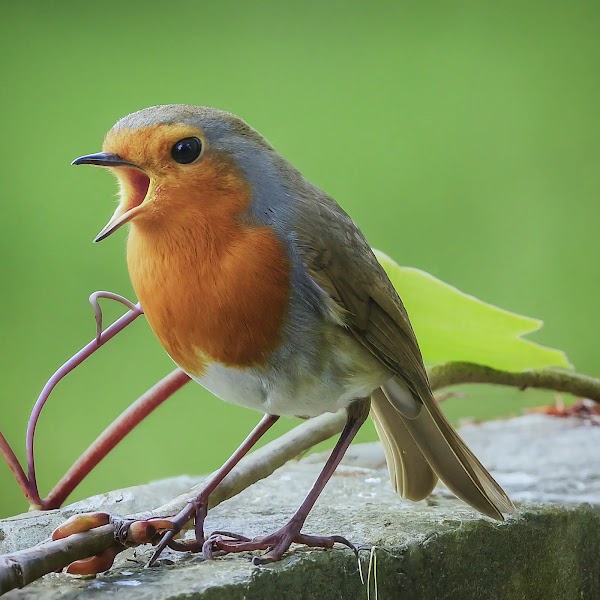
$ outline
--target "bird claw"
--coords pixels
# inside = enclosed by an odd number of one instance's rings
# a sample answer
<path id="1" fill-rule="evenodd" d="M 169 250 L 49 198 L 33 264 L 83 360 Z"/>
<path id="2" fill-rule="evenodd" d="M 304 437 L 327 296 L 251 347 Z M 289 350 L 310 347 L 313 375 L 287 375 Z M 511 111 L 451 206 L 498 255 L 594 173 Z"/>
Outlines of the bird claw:
<path id="1" fill-rule="evenodd" d="M 168 520 L 171 526 L 158 542 L 155 551 L 146 566 L 151 567 L 156 561 L 165 548 L 168 547 L 174 550 L 184 552 L 198 552 L 202 550 L 204 542 L 204 521 L 208 511 L 208 507 L 207 503 L 198 499 L 193 499 L 176 515 Z M 195 527 L 195 540 L 178 541 L 174 539 L 181 531 L 188 522 L 194 519 Z"/>
<path id="2" fill-rule="evenodd" d="M 303 534 L 296 530 L 295 526 L 288 524 L 276 532 L 268 536 L 251 539 L 228 532 L 217 531 L 207 538 L 202 549 L 203 557 L 207 560 L 230 553 L 247 552 L 261 550 L 267 550 L 266 555 L 253 557 L 252 561 L 254 565 L 262 565 L 280 560 L 293 543 L 301 544 L 310 547 L 317 547 L 329 549 L 333 547 L 335 543 L 343 544 L 349 548 L 358 556 L 358 548 L 342 536 L 316 536 Z"/>

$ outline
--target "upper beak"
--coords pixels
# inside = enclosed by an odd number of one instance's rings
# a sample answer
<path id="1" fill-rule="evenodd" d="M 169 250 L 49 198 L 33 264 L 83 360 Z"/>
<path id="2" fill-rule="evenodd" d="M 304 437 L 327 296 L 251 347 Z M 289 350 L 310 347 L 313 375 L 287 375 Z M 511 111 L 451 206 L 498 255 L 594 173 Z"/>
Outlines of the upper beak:
<path id="1" fill-rule="evenodd" d="M 109 222 L 100 232 L 93 241 L 96 242 L 101 241 L 133 218 L 141 209 L 141 205 L 149 188 L 150 180 L 141 167 L 133 163 L 123 160 L 119 155 L 109 152 L 100 152 L 79 157 L 72 162 L 72 165 L 77 165 L 86 164 L 105 167 L 127 167 L 135 170 L 138 175 L 134 180 L 135 184 L 132 196 L 135 200 L 133 204 L 129 203 L 127 205 L 122 202 L 117 208 Z"/>
<path id="2" fill-rule="evenodd" d="M 76 158 L 71 164 L 76 165 L 86 164 L 107 167 L 115 167 L 120 166 L 138 168 L 135 164 L 125 161 L 118 155 L 110 152 L 101 152 L 87 155 Z"/>

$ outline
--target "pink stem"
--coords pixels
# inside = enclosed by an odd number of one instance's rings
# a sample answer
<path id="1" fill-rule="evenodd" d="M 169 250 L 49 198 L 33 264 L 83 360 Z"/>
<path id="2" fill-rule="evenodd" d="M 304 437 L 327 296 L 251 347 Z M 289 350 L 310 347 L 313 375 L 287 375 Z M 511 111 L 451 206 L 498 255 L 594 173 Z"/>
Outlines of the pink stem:
<path id="1" fill-rule="evenodd" d="M 130 301 L 126 298 L 116 293 L 105 291 L 96 291 L 89 296 L 89 301 L 94 311 L 97 326 L 96 329 L 96 342 L 100 345 L 104 342 L 102 341 L 103 323 L 103 314 L 98 300 L 101 298 L 114 300 L 122 304 L 133 311 L 138 311 L 139 306 Z"/>
<path id="2" fill-rule="evenodd" d="M 69 373 L 95 352 L 100 346 L 108 341 L 132 322 L 144 312 L 138 302 L 135 310 L 131 310 L 107 328 L 101 335 L 99 340 L 95 339 L 90 342 L 81 350 L 59 368 L 48 381 L 44 387 L 33 408 L 28 424 L 26 438 L 26 447 L 28 470 L 28 481 L 39 497 L 36 478 L 34 452 L 34 439 L 36 426 L 42 409 L 54 387 Z"/>
<path id="3" fill-rule="evenodd" d="M 190 380 L 189 376 L 178 368 L 156 384 L 129 407 L 109 425 L 80 457 L 57 484 L 42 503 L 44 510 L 59 508 L 74 489 L 121 440 L 146 417 Z"/>
<path id="4" fill-rule="evenodd" d="M 2 433 L 0 433 L 0 452 L 6 461 L 18 484 L 24 494 L 30 505 L 42 506 L 42 502 L 37 491 L 30 483 L 19 461 L 14 452 Z"/>

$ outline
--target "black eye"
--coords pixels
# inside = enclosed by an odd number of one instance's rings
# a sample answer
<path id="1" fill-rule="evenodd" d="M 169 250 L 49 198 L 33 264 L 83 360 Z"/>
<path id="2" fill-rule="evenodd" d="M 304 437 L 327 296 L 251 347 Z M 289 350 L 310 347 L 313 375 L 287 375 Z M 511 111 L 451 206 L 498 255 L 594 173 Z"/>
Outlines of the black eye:
<path id="1" fill-rule="evenodd" d="M 202 149 L 201 141 L 195 137 L 188 137 L 176 142 L 172 148 L 171 153 L 173 158 L 177 163 L 184 164 L 188 164 L 193 162 L 200 156 Z"/>

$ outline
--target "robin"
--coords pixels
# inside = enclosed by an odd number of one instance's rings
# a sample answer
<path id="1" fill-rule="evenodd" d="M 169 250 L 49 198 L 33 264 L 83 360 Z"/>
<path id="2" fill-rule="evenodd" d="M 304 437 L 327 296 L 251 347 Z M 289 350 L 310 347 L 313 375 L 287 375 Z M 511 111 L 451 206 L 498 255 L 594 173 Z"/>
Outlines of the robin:
<path id="1" fill-rule="evenodd" d="M 439 478 L 460 498 L 485 515 L 499 520 L 514 508 L 509 498 L 460 438 L 441 411 L 432 394 L 419 347 L 403 303 L 356 224 L 331 197 L 309 182 L 256 131 L 235 115 L 211 108 L 183 105 L 150 107 L 122 118 L 106 135 L 102 152 L 77 158 L 73 163 L 104 166 L 118 177 L 121 204 L 95 241 L 104 240 L 127 222 L 131 225 L 127 241 L 127 262 L 131 279 L 152 330 L 168 354 L 185 373 L 221 399 L 266 413 L 259 424 L 196 498 L 178 514 L 164 520 L 153 562 L 165 547 L 203 552 L 208 558 L 215 553 L 269 550 L 254 563 L 276 561 L 295 543 L 330 548 L 337 542 L 353 547 L 344 537 L 305 534 L 302 527 L 313 505 L 370 412 L 384 448 L 393 487 L 402 497 L 417 501 L 429 496 Z M 310 417 L 341 410 L 347 411 L 347 424 L 313 488 L 289 522 L 272 535 L 251 539 L 233 534 L 203 535 L 209 494 L 280 416 Z M 180 541 L 174 538 L 191 519 L 195 520 L 195 541 Z M 119 540 L 139 522 L 119 522 Z"/>

